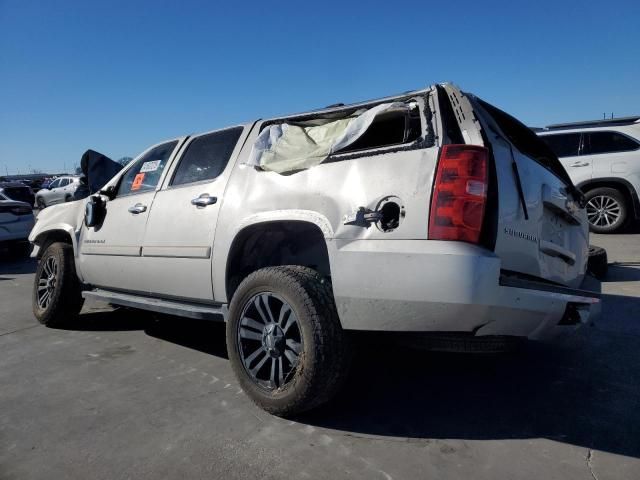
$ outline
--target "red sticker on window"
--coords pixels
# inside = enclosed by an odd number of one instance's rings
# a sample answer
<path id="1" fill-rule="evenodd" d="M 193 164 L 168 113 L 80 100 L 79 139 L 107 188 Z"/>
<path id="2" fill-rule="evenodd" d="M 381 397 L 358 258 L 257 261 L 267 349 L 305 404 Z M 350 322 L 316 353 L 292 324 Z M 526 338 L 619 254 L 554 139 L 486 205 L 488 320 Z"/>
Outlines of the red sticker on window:
<path id="1" fill-rule="evenodd" d="M 145 177 L 145 173 L 140 173 L 136 175 L 134 179 L 131 187 L 131 191 L 134 191 L 139 189 L 142 187 L 143 181 Z"/>

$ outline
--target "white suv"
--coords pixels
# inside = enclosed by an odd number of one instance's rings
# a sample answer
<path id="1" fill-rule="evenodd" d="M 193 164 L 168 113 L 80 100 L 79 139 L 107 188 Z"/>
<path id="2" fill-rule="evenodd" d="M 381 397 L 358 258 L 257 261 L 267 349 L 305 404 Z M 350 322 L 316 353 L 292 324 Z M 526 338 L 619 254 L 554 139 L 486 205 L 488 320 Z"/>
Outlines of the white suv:
<path id="1" fill-rule="evenodd" d="M 75 192 L 80 184 L 80 179 L 76 176 L 63 176 L 55 179 L 49 186 L 38 191 L 36 195 L 36 206 L 42 209 L 54 204 L 73 201 Z"/>
<path id="2" fill-rule="evenodd" d="M 420 339 L 447 349 L 504 341 L 516 337 L 535 339 L 578 326 L 599 312 L 598 294 L 583 291 L 589 246 L 584 198 L 548 147 L 528 128 L 509 115 L 448 83 L 392 97 L 262 120 L 207 133 L 176 138 L 147 149 L 96 193 L 83 200 L 55 206 L 42 211 L 30 237 L 40 258 L 33 291 L 33 312 L 39 321 L 53 327 L 79 314 L 84 298 L 100 299 L 112 304 L 226 322 L 228 356 L 244 391 L 264 409 L 280 415 L 291 415 L 324 403 L 335 393 L 347 375 L 353 331 L 393 332 L 415 342 Z"/>
<path id="3" fill-rule="evenodd" d="M 640 218 L 640 204 L 638 200 L 640 189 L 640 116 L 607 120 L 550 125 L 542 129 L 536 129 L 537 133 L 554 151 L 578 188 L 584 192 L 587 199 L 587 212 L 591 230 L 600 233 L 610 233 L 620 229 L 631 220 Z"/>

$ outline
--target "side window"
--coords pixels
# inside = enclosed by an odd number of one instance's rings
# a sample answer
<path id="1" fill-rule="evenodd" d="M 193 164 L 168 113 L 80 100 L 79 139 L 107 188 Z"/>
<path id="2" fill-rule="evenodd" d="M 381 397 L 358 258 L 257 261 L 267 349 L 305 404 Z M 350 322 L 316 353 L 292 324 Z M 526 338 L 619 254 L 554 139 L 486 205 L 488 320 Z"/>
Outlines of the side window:
<path id="1" fill-rule="evenodd" d="M 580 142 L 581 133 L 571 133 L 569 134 L 565 134 L 545 135 L 540 137 L 554 152 L 559 157 L 579 156 Z"/>
<path id="2" fill-rule="evenodd" d="M 160 145 L 150 150 L 142 156 L 129 168 L 120 181 L 118 189 L 117 196 L 140 193 L 152 190 L 154 190 L 169 159 L 178 142 L 172 141 Z"/>
<path id="3" fill-rule="evenodd" d="M 60 179 L 56 179 L 50 184 L 49 189 L 51 190 L 59 187 L 60 185 L 61 180 Z"/>
<path id="4" fill-rule="evenodd" d="M 598 154 L 631 151 L 638 149 L 639 147 L 638 143 L 626 136 L 616 132 L 598 131 L 600 132 L 590 132 L 588 135 L 589 140 L 587 144 L 588 148 L 586 153 L 590 154 Z"/>
<path id="5" fill-rule="evenodd" d="M 182 157 L 170 185 L 174 186 L 214 179 L 223 171 L 228 162 L 243 129 L 241 126 L 197 137 L 190 143 Z"/>
<path id="6" fill-rule="evenodd" d="M 62 187 L 63 187 L 67 186 L 70 182 L 71 181 L 67 178 L 63 178 L 65 179 L 62 179 L 59 186 Z"/>

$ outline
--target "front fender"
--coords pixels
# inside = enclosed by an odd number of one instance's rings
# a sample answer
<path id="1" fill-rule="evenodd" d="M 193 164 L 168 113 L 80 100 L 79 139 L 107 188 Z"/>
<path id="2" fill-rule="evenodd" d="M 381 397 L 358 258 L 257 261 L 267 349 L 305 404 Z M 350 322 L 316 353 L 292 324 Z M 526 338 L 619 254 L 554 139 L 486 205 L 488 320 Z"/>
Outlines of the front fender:
<path id="1" fill-rule="evenodd" d="M 77 255 L 78 250 L 77 245 L 77 239 L 84 213 L 84 205 L 86 202 L 82 200 L 49 207 L 42 211 L 37 215 L 36 222 L 29 236 L 29 241 L 33 243 L 35 247 L 32 256 L 37 256 L 39 249 L 47 237 L 55 232 L 64 232 L 70 237 L 74 251 L 74 255 Z"/>

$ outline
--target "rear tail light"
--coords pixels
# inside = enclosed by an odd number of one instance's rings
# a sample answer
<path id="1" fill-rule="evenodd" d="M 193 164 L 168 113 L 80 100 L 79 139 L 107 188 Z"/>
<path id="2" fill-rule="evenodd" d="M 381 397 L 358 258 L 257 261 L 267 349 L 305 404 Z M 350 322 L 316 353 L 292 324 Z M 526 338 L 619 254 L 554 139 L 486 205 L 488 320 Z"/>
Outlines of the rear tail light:
<path id="1" fill-rule="evenodd" d="M 442 149 L 437 167 L 430 212 L 428 238 L 435 240 L 454 240 L 475 243 L 479 242 L 480 235 L 484 217 L 488 184 L 488 151 L 484 147 L 472 145 L 445 145 Z"/>

